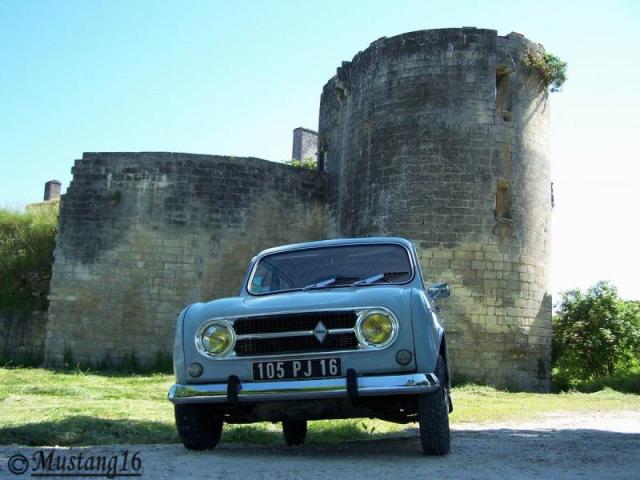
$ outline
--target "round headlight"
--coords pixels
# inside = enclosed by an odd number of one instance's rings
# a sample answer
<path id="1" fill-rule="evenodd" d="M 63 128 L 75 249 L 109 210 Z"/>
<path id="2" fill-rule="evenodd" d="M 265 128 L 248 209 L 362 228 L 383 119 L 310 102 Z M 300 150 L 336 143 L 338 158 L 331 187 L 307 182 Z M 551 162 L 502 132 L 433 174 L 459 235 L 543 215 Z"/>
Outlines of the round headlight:
<path id="1" fill-rule="evenodd" d="M 202 332 L 199 340 L 203 350 L 210 355 L 219 356 L 226 354 L 232 349 L 235 336 L 231 326 L 221 322 L 215 322 L 208 325 Z"/>
<path id="2" fill-rule="evenodd" d="M 356 332 L 361 342 L 369 346 L 380 348 L 388 345 L 394 340 L 397 333 L 397 320 L 388 312 L 381 310 L 373 310 L 362 313 Z"/>

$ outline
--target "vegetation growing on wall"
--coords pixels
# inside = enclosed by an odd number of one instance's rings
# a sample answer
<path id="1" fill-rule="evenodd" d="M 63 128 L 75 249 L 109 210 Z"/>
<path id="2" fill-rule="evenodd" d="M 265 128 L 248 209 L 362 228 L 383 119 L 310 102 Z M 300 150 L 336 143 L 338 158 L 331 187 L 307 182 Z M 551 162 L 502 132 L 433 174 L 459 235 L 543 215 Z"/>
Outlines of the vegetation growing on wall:
<path id="1" fill-rule="evenodd" d="M 58 219 L 58 207 L 46 208 L 23 212 L 17 212 L 0 208 L 0 308 L 16 310 L 46 310 L 48 303 L 47 298 L 49 287 Z"/>
<path id="2" fill-rule="evenodd" d="M 566 72 L 568 64 L 556 56 L 548 53 L 542 55 L 536 54 L 527 54 L 523 60 L 524 64 L 529 68 L 536 71 L 541 75 L 542 81 L 545 87 L 550 88 L 550 92 L 555 92 L 560 91 L 562 86 L 567 81 Z"/>
<path id="3" fill-rule="evenodd" d="M 301 160 L 294 159 L 286 161 L 284 163 L 293 167 L 302 169 L 311 170 L 317 170 L 317 161 L 313 158 L 305 158 Z"/>
<path id="4" fill-rule="evenodd" d="M 580 388 L 584 386 L 586 390 L 593 390 L 596 385 L 610 386 L 614 384 L 635 385 L 634 389 L 640 387 L 640 306 L 638 302 L 620 300 L 615 286 L 607 282 L 599 282 L 585 292 L 575 289 L 563 293 L 558 312 L 553 320 L 554 336 L 553 352 L 554 356 L 554 381 L 561 388 Z"/>

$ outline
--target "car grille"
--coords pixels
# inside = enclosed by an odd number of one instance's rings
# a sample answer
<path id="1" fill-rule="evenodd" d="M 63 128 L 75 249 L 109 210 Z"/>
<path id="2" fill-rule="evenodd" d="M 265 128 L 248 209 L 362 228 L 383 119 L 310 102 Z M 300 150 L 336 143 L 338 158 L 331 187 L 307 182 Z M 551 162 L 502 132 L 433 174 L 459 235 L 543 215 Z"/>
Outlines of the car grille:
<path id="1" fill-rule="evenodd" d="M 235 352 L 238 357 L 304 353 L 321 353 L 326 352 L 358 349 L 359 345 L 354 329 L 357 318 L 356 311 L 328 311 L 326 312 L 311 312 L 243 318 L 238 318 L 234 323 L 234 327 L 237 337 Z M 322 342 L 312 333 L 320 321 L 328 331 Z"/>

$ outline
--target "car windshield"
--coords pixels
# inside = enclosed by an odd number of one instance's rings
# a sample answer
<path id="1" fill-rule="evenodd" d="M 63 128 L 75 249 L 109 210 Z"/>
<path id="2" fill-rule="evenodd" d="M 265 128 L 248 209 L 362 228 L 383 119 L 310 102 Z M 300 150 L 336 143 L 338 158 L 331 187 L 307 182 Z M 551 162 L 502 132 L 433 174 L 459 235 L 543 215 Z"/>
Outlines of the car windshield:
<path id="1" fill-rule="evenodd" d="M 276 253 L 262 257 L 254 268 L 248 284 L 248 291 L 252 294 L 262 294 L 293 290 L 331 288 L 391 283 L 396 284 L 405 283 L 412 278 L 413 273 L 407 249 L 397 244 L 359 244 L 303 249 Z"/>

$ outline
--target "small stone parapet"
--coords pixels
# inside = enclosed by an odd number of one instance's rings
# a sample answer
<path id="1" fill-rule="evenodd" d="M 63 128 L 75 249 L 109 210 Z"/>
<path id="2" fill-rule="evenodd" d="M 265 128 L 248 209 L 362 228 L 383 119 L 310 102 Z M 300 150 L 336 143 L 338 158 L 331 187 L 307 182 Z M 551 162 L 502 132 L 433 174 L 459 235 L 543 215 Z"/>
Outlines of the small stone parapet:
<path id="1" fill-rule="evenodd" d="M 318 146 L 317 139 L 318 135 L 315 131 L 300 127 L 293 130 L 293 136 L 292 159 L 297 160 L 312 159 L 317 161 L 317 152 Z"/>

